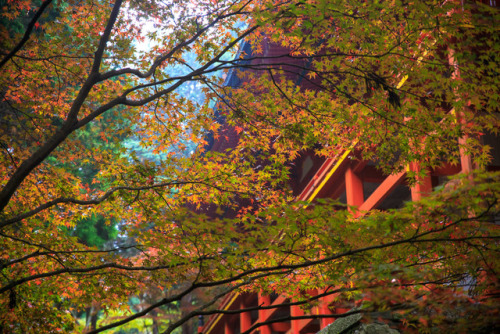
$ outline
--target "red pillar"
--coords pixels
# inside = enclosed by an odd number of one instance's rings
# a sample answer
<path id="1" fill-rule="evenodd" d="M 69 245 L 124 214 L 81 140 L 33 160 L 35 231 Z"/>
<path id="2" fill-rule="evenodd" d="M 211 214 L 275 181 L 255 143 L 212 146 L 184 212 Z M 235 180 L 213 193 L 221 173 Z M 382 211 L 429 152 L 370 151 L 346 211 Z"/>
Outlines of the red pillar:
<path id="1" fill-rule="evenodd" d="M 463 146 L 466 145 L 467 137 L 462 137 L 458 139 L 460 156 L 461 164 L 461 173 L 471 173 L 473 169 L 473 164 L 470 155 L 466 154 L 466 151 Z M 450 65 L 455 69 L 452 74 L 452 78 L 457 80 L 461 80 L 461 76 L 458 63 L 454 57 L 455 53 L 453 49 L 449 48 L 449 57 L 448 61 Z M 463 115 L 459 112 L 457 113 L 453 108 L 452 112 L 456 113 L 456 117 L 457 123 L 462 124 L 464 123 Z M 470 102 L 467 102 L 467 105 L 470 105 Z M 461 98 L 462 97 L 457 97 L 457 100 Z"/>
<path id="2" fill-rule="evenodd" d="M 334 296 L 332 295 L 327 295 L 329 296 L 322 297 L 319 304 L 318 309 L 318 314 L 323 315 L 329 315 L 333 314 L 332 310 L 330 308 L 330 303 L 334 301 Z M 331 317 L 333 318 L 320 318 L 320 328 L 323 328 L 335 321 L 335 318 Z M 320 291 L 320 293 L 325 293 L 326 291 L 325 289 Z"/>
<path id="3" fill-rule="evenodd" d="M 411 187 L 411 196 L 413 201 L 416 201 L 429 194 L 432 192 L 432 183 L 430 175 L 427 170 L 427 174 L 423 177 L 417 177 L 416 181 L 418 182 L 415 185 Z M 410 168 L 412 171 L 419 172 L 421 167 L 416 163 L 411 163 Z"/>
<path id="4" fill-rule="evenodd" d="M 234 331 L 229 322 L 229 319 L 225 319 L 227 320 L 224 323 L 224 334 L 234 334 Z"/>
<path id="5" fill-rule="evenodd" d="M 363 184 L 361 180 L 357 174 L 349 167 L 345 173 L 345 180 L 346 192 L 347 204 L 358 207 L 363 204 L 364 201 Z"/>
<path id="6" fill-rule="evenodd" d="M 473 170 L 473 165 L 472 160 L 470 155 L 466 154 L 466 150 L 462 146 L 466 144 L 466 138 L 463 137 L 458 140 L 460 148 L 459 149 L 460 152 L 461 170 L 462 173 L 471 173 Z"/>
<path id="7" fill-rule="evenodd" d="M 291 323 L 291 334 L 300 334 L 300 332 L 302 328 L 301 323 L 303 322 L 300 320 L 292 320 Z M 304 316 L 304 312 L 299 306 L 295 306 L 295 305 L 290 307 L 290 313 L 292 317 L 300 316 Z"/>
<path id="8" fill-rule="evenodd" d="M 270 296 L 264 296 L 260 294 L 258 296 L 258 302 L 259 306 L 270 306 L 271 304 L 271 300 Z M 259 317 L 259 322 L 263 322 L 268 320 L 268 316 L 269 310 L 260 310 L 258 311 Z M 271 334 L 271 328 L 269 325 L 265 325 L 259 327 L 260 334 Z"/>
<path id="9" fill-rule="evenodd" d="M 252 325 L 251 316 L 250 312 L 243 312 L 241 313 L 240 314 L 240 332 L 242 333 L 248 330 L 249 330 Z M 243 309 L 248 307 L 248 305 L 246 305 L 244 300 L 245 296 L 243 296 L 245 295 L 241 296 L 240 309 Z"/>

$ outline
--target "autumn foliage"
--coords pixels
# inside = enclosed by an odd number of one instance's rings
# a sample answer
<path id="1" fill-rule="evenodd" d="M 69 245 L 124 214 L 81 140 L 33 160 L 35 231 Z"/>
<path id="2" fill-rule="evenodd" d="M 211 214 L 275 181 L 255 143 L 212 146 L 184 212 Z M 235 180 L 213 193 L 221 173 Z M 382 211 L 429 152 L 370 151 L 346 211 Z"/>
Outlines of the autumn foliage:
<path id="1" fill-rule="evenodd" d="M 358 307 L 369 316 L 389 310 L 401 328 L 423 330 L 441 326 L 459 331 L 493 329 L 498 315 L 498 227 L 500 174 L 486 171 L 492 160 L 491 147 L 484 143 L 484 135 L 496 136 L 499 126 L 499 10 L 479 2 L 437 1 L 357 1 L 323 0 L 135 1 L 0 0 L 0 187 L 0 333 L 118 332 L 141 318 L 157 331 L 172 332 L 194 317 L 219 313 L 218 302 L 226 293 L 257 291 L 295 296 L 305 304 L 315 303 L 303 292 L 315 288 Z M 335 201 L 296 202 L 288 188 L 290 164 L 306 149 L 328 159 L 352 149 L 388 174 L 405 170 L 410 163 L 420 163 L 421 173 L 446 163 L 459 164 L 462 155 L 473 158 L 475 173 L 460 176 L 423 200 L 392 210 L 355 216 L 355 211 Z M 239 140 L 234 148 L 219 152 L 203 149 L 210 138 L 227 141 L 228 131 L 237 132 Z M 76 232 L 86 224 L 98 225 L 101 239 L 89 240 Z M 201 214 L 206 206 L 237 213 L 232 217 L 219 219 Z M 240 86 L 223 84 L 228 73 L 239 78 Z M 269 44 L 284 51 L 272 56 L 265 52 Z M 201 102 L 185 96 L 189 90 L 197 89 Z M 197 299 L 181 312 L 178 308 L 195 294 Z M 243 42 L 252 45 L 250 54 L 239 49 Z M 422 176 L 409 171 L 409 183 Z M 131 306 L 130 299 L 140 297 L 139 307 Z M 84 312 L 91 321 L 78 322 Z"/>

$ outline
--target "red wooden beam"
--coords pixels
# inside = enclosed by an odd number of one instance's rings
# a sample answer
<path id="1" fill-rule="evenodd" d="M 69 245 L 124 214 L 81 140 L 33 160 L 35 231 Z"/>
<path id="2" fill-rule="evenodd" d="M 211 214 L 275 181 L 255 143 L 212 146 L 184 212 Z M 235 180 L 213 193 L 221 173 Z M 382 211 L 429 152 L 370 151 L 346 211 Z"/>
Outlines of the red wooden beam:
<path id="1" fill-rule="evenodd" d="M 434 168 L 432 173 L 433 175 L 442 176 L 454 175 L 460 172 L 462 168 L 458 165 L 453 165 L 449 163 L 444 163 L 439 167 Z"/>
<path id="2" fill-rule="evenodd" d="M 282 322 L 278 323 L 275 323 L 271 324 L 271 327 L 274 332 L 285 333 L 289 331 L 290 329 L 290 323 L 288 322 Z"/>
<path id="3" fill-rule="evenodd" d="M 285 296 L 281 295 L 276 298 L 276 299 L 272 304 L 272 306 L 278 306 L 286 302 L 287 300 L 287 298 Z M 267 310 L 267 319 L 270 319 L 279 309 L 279 307 L 278 307 L 271 309 Z"/>
<path id="4" fill-rule="evenodd" d="M 388 176 L 371 195 L 362 205 L 360 205 L 358 209 L 360 213 L 368 211 L 373 209 L 379 205 L 390 193 L 394 188 L 402 182 L 406 174 L 406 171 L 402 171 L 397 174 Z"/>

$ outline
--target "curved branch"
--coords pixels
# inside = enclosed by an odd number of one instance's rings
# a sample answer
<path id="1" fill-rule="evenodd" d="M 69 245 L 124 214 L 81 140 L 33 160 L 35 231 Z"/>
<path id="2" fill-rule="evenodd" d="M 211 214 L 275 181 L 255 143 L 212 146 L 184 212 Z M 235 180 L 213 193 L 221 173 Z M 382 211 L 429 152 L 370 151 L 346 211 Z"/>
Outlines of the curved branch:
<path id="1" fill-rule="evenodd" d="M 121 186 L 115 187 L 109 190 L 101 196 L 97 198 L 88 200 L 84 200 L 68 197 L 61 197 L 47 202 L 34 209 L 9 219 L 7 219 L 0 223 L 0 228 L 16 223 L 24 219 L 31 217 L 44 210 L 59 204 L 74 204 L 86 206 L 97 205 L 108 199 L 112 195 L 116 192 L 123 190 L 130 191 L 140 191 L 183 185 L 193 184 L 202 185 L 216 189 L 220 191 L 224 191 L 239 194 L 243 194 L 245 193 L 232 190 L 224 189 L 216 185 L 210 184 L 204 181 L 195 181 L 185 181 L 165 182 L 151 185 L 141 186 Z"/>
<path id="2" fill-rule="evenodd" d="M 89 273 L 105 269 L 116 269 L 128 271 L 155 271 L 171 269 L 190 264 L 207 260 L 215 259 L 215 257 L 209 256 L 202 256 L 198 258 L 190 261 L 169 265 L 147 266 L 135 266 L 135 267 L 113 263 L 105 263 L 100 265 L 83 268 L 77 268 L 65 267 L 61 269 L 29 276 L 13 281 L 0 288 L 0 294 L 5 292 L 21 284 L 38 279 L 61 275 L 62 274 L 76 274 Z M 233 281 L 228 279 L 224 280 L 224 284 Z M 205 283 L 199 283 L 204 286 Z"/>
<path id="3" fill-rule="evenodd" d="M 43 244 L 36 244 L 29 241 L 25 240 L 9 235 L 2 233 L 0 233 L 2 237 L 34 247 L 44 249 L 47 251 L 41 251 L 38 249 L 35 251 L 22 257 L 9 261 L 5 261 L 4 263 L 0 263 L 0 269 L 5 268 L 14 264 L 23 262 L 31 258 L 42 256 L 57 255 L 89 254 L 107 254 L 122 250 L 133 249 L 141 250 L 139 245 L 126 246 L 122 246 L 110 249 L 104 250 L 95 250 L 91 249 L 87 250 L 56 251 L 51 249 Z"/>
<path id="4" fill-rule="evenodd" d="M 268 267 L 259 267 L 243 271 L 237 274 L 218 281 L 208 282 L 196 283 L 196 287 L 209 287 L 216 286 L 233 282 L 243 279 L 250 280 L 254 280 L 258 277 L 265 277 L 269 275 L 283 275 L 290 271 L 323 264 L 346 257 L 376 250 L 384 249 L 399 245 L 420 243 L 447 242 L 453 243 L 466 242 L 472 240 L 499 240 L 500 236 L 473 236 L 460 238 L 442 237 L 423 239 L 420 237 L 433 233 L 441 232 L 442 228 L 437 230 L 429 231 L 403 239 L 354 249 L 338 253 L 316 260 L 309 260 L 293 264 L 280 264 Z M 97 266 L 84 268 L 66 268 L 40 274 L 32 275 L 12 282 L 0 289 L 0 293 L 10 290 L 14 287 L 29 281 L 41 278 L 49 277 L 67 273 L 85 273 L 105 269 L 120 269 L 132 271 L 157 270 L 166 269 L 177 267 L 186 263 L 179 264 L 168 266 L 161 266 L 147 267 L 143 266 L 133 267 L 121 265 L 114 263 L 108 263 Z M 207 257 L 201 257 L 193 262 L 203 261 Z M 456 222 L 461 222 L 466 221 L 465 219 L 461 219 Z"/>
<path id="5" fill-rule="evenodd" d="M 134 314 L 122 320 L 102 327 L 86 334 L 95 334 L 111 328 L 120 326 L 145 315 L 154 309 L 172 302 L 180 300 L 189 293 L 197 289 L 202 288 L 213 287 L 222 285 L 237 281 L 247 276 L 243 273 L 227 279 L 224 279 L 217 281 L 201 283 L 192 283 L 190 287 L 186 289 L 182 292 L 170 298 L 165 298 L 158 302 L 151 305 L 140 312 Z M 251 282 L 260 278 L 284 274 L 291 271 L 289 270 L 285 272 L 282 270 L 277 270 L 275 271 L 264 271 L 264 273 L 247 278 L 245 281 L 234 286 L 230 291 L 234 290 Z"/>
<path id="6" fill-rule="evenodd" d="M 243 33 L 226 46 L 218 55 L 201 67 L 190 73 L 182 77 L 169 78 L 161 81 L 137 86 L 126 91 L 120 96 L 101 106 L 75 124 L 75 128 L 79 128 L 85 125 L 100 115 L 114 107 L 120 105 L 130 106 L 135 107 L 142 106 L 146 104 L 172 92 L 184 83 L 188 81 L 193 81 L 195 77 L 210 73 L 215 71 L 209 68 L 214 64 L 218 63 L 223 54 L 229 50 L 247 36 L 257 29 L 259 26 L 254 26 Z M 175 81 L 175 80 L 179 80 L 171 86 L 155 93 L 144 99 L 135 101 L 127 99 L 127 95 L 136 90 L 170 82 Z M 120 73 L 111 71 L 101 75 L 99 75 L 99 81 L 110 78 L 123 73 Z M 144 76 L 144 78 L 150 76 L 155 71 L 149 70 Z M 162 56 L 162 61 L 166 60 Z"/>
<path id="7" fill-rule="evenodd" d="M 34 209 L 6 220 L 0 223 L 0 228 L 13 224 L 22 220 L 30 217 L 44 210 L 59 204 L 64 204 L 68 203 L 86 206 L 99 204 L 106 200 L 114 193 L 121 190 L 138 191 L 147 190 L 157 188 L 162 188 L 167 186 L 180 185 L 190 184 L 197 183 L 201 183 L 195 181 L 191 182 L 185 181 L 187 182 L 166 182 L 152 185 L 135 187 L 129 186 L 121 186 L 113 188 L 109 190 L 100 197 L 95 199 L 87 200 L 83 200 L 75 198 L 65 197 L 66 198 L 61 197 L 47 202 L 41 205 Z"/>
<path id="8" fill-rule="evenodd" d="M 243 7 L 238 11 L 218 16 L 211 22 L 201 29 L 200 29 L 188 40 L 178 44 L 167 53 L 159 56 L 155 59 L 147 72 L 142 72 L 136 69 L 126 68 L 119 70 L 108 71 L 102 75 L 101 80 L 106 80 L 113 77 L 128 74 L 132 74 L 142 79 L 150 77 L 163 62 L 175 55 L 175 53 L 196 41 L 200 37 L 216 24 L 220 21 L 229 17 L 243 14 Z M 225 47 L 222 51 L 203 67 L 201 69 L 208 67 L 219 59 L 223 54 L 256 29 L 259 28 L 256 26 L 249 29 L 235 39 Z M 251 2 L 254 0 L 249 0 L 247 4 Z"/>
<path id="9" fill-rule="evenodd" d="M 359 290 L 356 288 L 340 288 L 333 290 L 329 290 L 323 293 L 313 296 L 302 301 L 283 303 L 276 305 L 265 306 L 259 305 L 254 307 L 250 307 L 231 310 L 218 309 L 207 311 L 201 311 L 214 304 L 218 299 L 239 288 L 242 284 L 230 288 L 222 293 L 217 295 L 210 301 L 200 307 L 196 310 L 189 313 L 184 316 L 176 322 L 170 325 L 162 334 L 169 334 L 184 323 L 192 318 L 200 315 L 204 316 L 208 315 L 221 314 L 230 315 L 261 310 L 272 310 L 283 307 L 303 305 L 308 303 L 333 294 L 341 292 L 352 291 Z"/>

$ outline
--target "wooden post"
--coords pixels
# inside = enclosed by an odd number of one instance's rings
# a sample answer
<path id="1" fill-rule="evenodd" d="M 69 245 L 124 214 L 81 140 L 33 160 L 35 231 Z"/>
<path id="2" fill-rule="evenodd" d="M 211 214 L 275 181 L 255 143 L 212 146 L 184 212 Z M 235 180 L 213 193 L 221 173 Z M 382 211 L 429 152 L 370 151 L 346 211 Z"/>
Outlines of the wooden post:
<path id="1" fill-rule="evenodd" d="M 417 201 L 424 197 L 428 195 L 432 192 L 432 183 L 430 175 L 428 171 L 424 177 L 417 177 L 416 179 L 417 183 L 411 187 L 411 196 L 413 201 Z M 411 170 L 418 173 L 421 170 L 419 164 L 414 162 L 409 165 Z"/>
<path id="2" fill-rule="evenodd" d="M 462 137 L 458 139 L 461 164 L 461 172 L 470 174 L 473 170 L 473 164 L 470 155 L 466 154 L 466 151 L 463 146 L 466 145 L 467 137 Z M 448 51 L 449 51 L 448 62 L 455 69 L 452 73 L 452 78 L 456 80 L 461 80 L 461 77 L 458 63 L 454 57 L 455 53 L 453 49 L 449 48 Z M 456 120 L 458 124 L 464 124 L 463 114 L 459 111 L 457 112 L 454 108 L 451 112 L 455 113 Z M 471 102 L 466 102 L 468 106 Z M 460 99 L 461 97 L 456 98 Z"/>
<path id="3" fill-rule="evenodd" d="M 271 304 L 271 300 L 270 296 L 264 296 L 260 293 L 258 296 L 258 305 L 261 306 L 270 306 Z M 263 322 L 268 320 L 268 318 L 269 310 L 260 310 L 258 311 L 259 317 L 259 322 Z M 269 325 L 265 325 L 259 327 L 260 334 L 271 334 L 271 328 Z"/>
<path id="4" fill-rule="evenodd" d="M 251 317 L 251 313 L 249 312 L 244 312 L 240 313 L 240 332 L 242 333 L 248 330 L 249 330 L 252 325 Z M 241 298 L 240 305 L 240 309 L 243 309 L 248 307 L 245 302 L 244 300 L 246 295 L 242 295 Z"/>
<path id="5" fill-rule="evenodd" d="M 347 204 L 349 205 L 358 207 L 363 204 L 364 200 L 363 184 L 361 180 L 357 174 L 349 166 L 345 173 L 345 178 L 346 194 Z"/>
<path id="6" fill-rule="evenodd" d="M 330 308 L 330 303 L 333 301 L 334 297 L 333 295 L 329 295 L 321 298 L 320 301 L 318 308 L 318 314 L 323 315 L 327 315 L 334 314 Z M 323 328 L 327 326 L 335 321 L 335 318 L 331 317 L 333 318 L 320 318 L 320 328 Z M 321 293 L 322 293 L 326 292 L 326 288 L 320 292 Z"/>
<path id="7" fill-rule="evenodd" d="M 234 334 L 234 331 L 232 327 L 229 322 L 229 318 L 226 318 L 226 319 L 224 323 L 224 334 Z"/>
<path id="8" fill-rule="evenodd" d="M 291 323 L 291 334 L 300 334 L 301 328 L 302 330 L 301 324 L 301 320 L 292 320 Z M 293 317 L 300 316 L 304 315 L 304 311 L 298 306 L 294 305 L 290 307 L 290 315 Z"/>
<path id="9" fill-rule="evenodd" d="M 466 154 L 465 150 L 462 145 L 465 145 L 467 138 L 463 137 L 462 137 L 458 140 L 460 148 L 459 146 L 459 148 L 461 165 L 461 172 L 464 173 L 469 173 L 469 174 L 474 170 L 472 160 L 470 155 Z"/>

